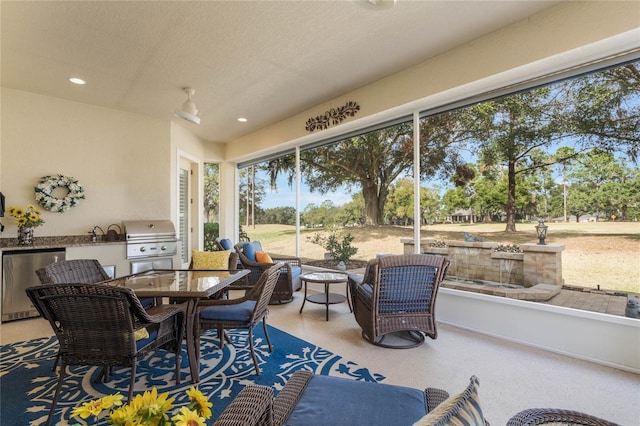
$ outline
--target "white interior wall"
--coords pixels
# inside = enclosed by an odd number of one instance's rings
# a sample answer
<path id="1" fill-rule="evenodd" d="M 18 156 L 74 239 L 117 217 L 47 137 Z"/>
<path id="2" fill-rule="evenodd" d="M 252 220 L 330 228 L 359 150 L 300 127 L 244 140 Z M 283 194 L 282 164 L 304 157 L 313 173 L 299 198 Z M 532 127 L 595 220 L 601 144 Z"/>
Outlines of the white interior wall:
<path id="1" fill-rule="evenodd" d="M 493 296 L 445 288 L 440 288 L 437 301 L 437 314 L 438 321 L 476 332 L 540 348 L 554 352 L 640 374 L 640 321 L 629 318 Z"/>

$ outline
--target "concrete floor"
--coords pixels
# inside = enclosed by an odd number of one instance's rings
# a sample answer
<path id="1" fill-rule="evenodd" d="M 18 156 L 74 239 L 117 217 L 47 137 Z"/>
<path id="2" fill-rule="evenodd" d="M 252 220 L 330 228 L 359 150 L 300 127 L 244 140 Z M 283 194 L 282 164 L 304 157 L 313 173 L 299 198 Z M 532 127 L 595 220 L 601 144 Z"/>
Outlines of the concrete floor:
<path id="1" fill-rule="evenodd" d="M 424 344 L 414 349 L 396 350 L 377 347 L 365 342 L 346 302 L 330 306 L 330 321 L 325 321 L 325 309 L 323 305 L 306 304 L 303 313 L 299 312 L 304 292 L 298 291 L 290 304 L 270 306 L 269 324 L 341 356 L 387 378 L 383 382 L 419 388 L 430 386 L 442 388 L 452 393 L 457 392 L 467 386 L 470 375 L 476 375 L 480 380 L 480 399 L 486 418 L 494 425 L 502 425 L 518 411 L 536 407 L 549 407 L 571 409 L 585 412 L 624 425 L 640 425 L 640 376 L 632 373 L 457 328 L 446 324 L 439 324 L 437 340 L 428 339 Z M 548 303 L 591 310 L 610 309 L 618 310 L 626 297 L 565 290 Z M 0 327 L 0 342 L 4 344 L 52 334 L 47 322 L 39 318 L 3 323 Z M 343 293 L 345 285 L 334 285 L 330 290 Z"/>

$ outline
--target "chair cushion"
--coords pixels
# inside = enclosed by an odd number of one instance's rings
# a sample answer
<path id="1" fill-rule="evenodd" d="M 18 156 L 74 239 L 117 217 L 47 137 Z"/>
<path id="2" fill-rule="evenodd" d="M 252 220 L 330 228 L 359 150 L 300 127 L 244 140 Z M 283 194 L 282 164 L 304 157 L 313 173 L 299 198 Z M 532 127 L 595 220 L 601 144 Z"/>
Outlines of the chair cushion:
<path id="1" fill-rule="evenodd" d="M 231 251 L 229 250 L 208 252 L 204 251 L 192 250 L 193 269 L 209 269 L 216 270 L 229 269 L 229 258 Z"/>
<path id="2" fill-rule="evenodd" d="M 232 240 L 224 238 L 226 239 L 221 239 L 219 242 L 222 248 L 223 246 L 224 250 L 233 250 L 233 245 Z"/>
<path id="3" fill-rule="evenodd" d="M 255 253 L 256 259 L 257 262 L 262 263 L 273 263 L 273 261 L 269 254 L 265 252 L 260 251 L 256 251 Z"/>
<path id="4" fill-rule="evenodd" d="M 455 424 L 474 426 L 484 426 L 484 419 L 480 404 L 478 393 L 478 389 L 479 383 L 477 377 L 473 376 L 470 379 L 470 383 L 464 391 L 457 395 L 453 395 L 444 401 L 428 414 L 413 425 L 416 426 L 441 426 Z"/>
<path id="5" fill-rule="evenodd" d="M 291 267 L 291 275 L 292 279 L 297 277 L 302 274 L 302 268 L 297 266 L 293 266 L 295 267 Z"/>
<path id="6" fill-rule="evenodd" d="M 385 425 L 410 425 L 426 414 L 425 396 L 423 391 L 406 387 L 359 381 L 341 378 L 318 375 L 314 375 L 307 385 L 293 411 L 284 424 L 289 426 L 330 425 L 364 425 L 369 426 L 374 424 Z"/>
<path id="7" fill-rule="evenodd" d="M 228 305 L 222 305 L 210 306 L 200 311 L 200 318 L 205 320 L 234 321 L 248 321 L 252 314 L 256 304 L 256 301 L 249 300 L 238 304 Z"/>
<path id="8" fill-rule="evenodd" d="M 372 305 L 373 291 L 373 285 L 367 283 L 365 284 L 357 285 L 356 290 L 357 297 L 361 300 L 368 309 L 371 309 Z"/>
<path id="9" fill-rule="evenodd" d="M 139 300 L 142 306 L 146 309 L 148 309 L 154 306 L 155 304 L 155 298 L 147 297 L 149 298 L 140 298 Z"/>
<path id="10" fill-rule="evenodd" d="M 136 348 L 138 351 L 142 349 L 150 343 L 153 342 L 156 338 L 158 333 L 158 329 L 154 329 L 149 333 L 147 329 L 147 333 L 149 337 L 138 340 L 136 340 Z"/>

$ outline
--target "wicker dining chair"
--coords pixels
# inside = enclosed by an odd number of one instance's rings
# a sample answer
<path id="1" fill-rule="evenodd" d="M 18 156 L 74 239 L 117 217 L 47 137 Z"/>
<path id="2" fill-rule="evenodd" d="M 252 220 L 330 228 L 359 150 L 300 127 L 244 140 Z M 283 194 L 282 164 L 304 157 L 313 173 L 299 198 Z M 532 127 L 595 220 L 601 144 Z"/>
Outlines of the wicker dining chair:
<path id="1" fill-rule="evenodd" d="M 199 335 L 203 330 L 212 329 L 217 330 L 221 350 L 224 346 L 226 329 L 248 329 L 248 338 L 250 350 L 257 375 L 261 375 L 254 349 L 253 334 L 253 328 L 262 321 L 264 333 L 271 353 L 273 349 L 267 330 L 266 317 L 269 311 L 268 305 L 284 264 L 278 263 L 264 271 L 260 279 L 253 288 L 247 291 L 243 297 L 234 299 L 213 300 L 209 299 L 200 301 L 198 308 L 198 317 L 196 333 L 196 347 L 199 347 Z"/>
<path id="2" fill-rule="evenodd" d="M 50 264 L 36 270 L 36 274 L 39 278 L 42 284 L 68 283 L 98 283 L 112 279 L 106 272 L 98 260 L 92 259 L 73 259 Z M 141 298 L 140 302 L 146 310 L 156 304 L 155 298 Z"/>
<path id="3" fill-rule="evenodd" d="M 384 256 L 369 261 L 362 277 L 351 274 L 348 281 L 355 319 L 362 329 L 362 335 L 369 342 L 379 346 L 393 348 L 413 348 L 423 343 L 426 335 L 434 339 L 438 338 L 435 319 L 435 302 L 440 283 L 444 278 L 450 261 L 443 257 L 426 254 L 409 254 Z M 396 334 L 408 339 L 408 343 L 389 344 L 382 341 L 388 334 Z"/>
<path id="4" fill-rule="evenodd" d="M 507 426 L 530 426 L 548 424 L 559 424 L 592 426 L 619 426 L 618 424 L 585 413 L 569 410 L 549 408 L 534 408 L 524 410 L 511 417 L 507 422 Z"/>
<path id="5" fill-rule="evenodd" d="M 72 259 L 53 263 L 45 266 L 35 271 L 41 283 L 42 284 L 79 283 L 90 284 L 106 281 L 111 278 L 106 272 L 98 260 L 94 259 Z M 143 298 L 139 300 L 145 309 L 152 307 L 155 303 L 155 299 L 151 298 Z M 59 361 L 60 355 L 58 355 L 55 360 L 52 369 L 54 372 Z M 44 317 L 43 312 L 38 313 Z"/>
<path id="6" fill-rule="evenodd" d="M 64 380 L 67 366 L 98 366 L 102 368 L 100 379 L 107 380 L 112 367 L 123 366 L 131 369 L 128 399 L 132 398 L 136 372 L 136 361 L 142 357 L 159 348 L 170 350 L 175 354 L 175 364 L 176 384 L 180 384 L 180 358 L 185 311 L 183 305 L 159 305 L 145 311 L 132 289 L 98 284 L 51 284 L 26 288 L 26 293 L 32 302 L 49 322 L 58 340 L 61 364 L 58 381 L 46 425 L 50 425 Z M 148 337 L 136 340 L 135 331 L 147 329 Z"/>
<path id="7" fill-rule="evenodd" d="M 62 261 L 50 264 L 35 271 L 42 284 L 69 283 L 96 283 L 111 279 L 98 260 L 92 259 L 75 259 Z"/>

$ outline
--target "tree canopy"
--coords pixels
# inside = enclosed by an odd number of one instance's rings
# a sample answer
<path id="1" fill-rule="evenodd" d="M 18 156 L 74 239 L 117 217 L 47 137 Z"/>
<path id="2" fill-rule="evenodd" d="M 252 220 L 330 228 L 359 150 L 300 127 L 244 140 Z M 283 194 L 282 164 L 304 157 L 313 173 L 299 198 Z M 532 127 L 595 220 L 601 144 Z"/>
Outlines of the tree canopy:
<path id="1" fill-rule="evenodd" d="M 515 231 L 517 216 L 545 215 L 555 213 L 559 205 L 571 204 L 571 212 L 615 210 L 624 217 L 627 210 L 637 210 L 633 200 L 637 174 L 620 169 L 614 173 L 627 173 L 625 182 L 606 181 L 607 188 L 614 185 L 618 200 L 588 197 L 581 187 L 594 188 L 583 181 L 567 181 L 567 170 L 581 165 L 575 161 L 585 161 L 584 154 L 597 149 L 602 153 L 624 154 L 635 162 L 640 148 L 640 71 L 636 62 L 475 104 L 435 115 L 423 117 L 420 121 L 420 151 L 419 174 L 423 182 L 436 179 L 450 179 L 458 190 L 446 193 L 442 199 L 421 186 L 420 212 L 435 218 L 441 215 L 434 202 L 453 208 L 470 208 L 484 220 L 504 217 L 507 231 Z M 300 151 L 300 168 L 303 181 L 311 191 L 322 194 L 342 190 L 355 196 L 351 209 L 337 209 L 333 221 L 374 225 L 391 222 L 408 223 L 413 221 L 413 204 L 414 132 L 410 121 L 321 146 Z M 294 155 L 286 155 L 261 164 L 274 188 L 279 175 L 286 175 L 291 185 L 295 175 Z M 558 165 L 563 174 L 564 186 L 570 185 L 571 191 L 558 191 L 552 175 L 554 165 Z M 317 213 L 318 205 L 308 211 L 309 222 L 318 222 L 311 217 Z M 564 199 L 561 203 L 552 200 L 559 192 Z M 470 156 L 477 159 L 477 164 L 465 164 Z M 250 194 L 245 187 L 240 192 Z"/>

